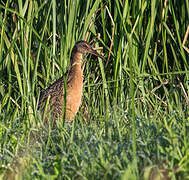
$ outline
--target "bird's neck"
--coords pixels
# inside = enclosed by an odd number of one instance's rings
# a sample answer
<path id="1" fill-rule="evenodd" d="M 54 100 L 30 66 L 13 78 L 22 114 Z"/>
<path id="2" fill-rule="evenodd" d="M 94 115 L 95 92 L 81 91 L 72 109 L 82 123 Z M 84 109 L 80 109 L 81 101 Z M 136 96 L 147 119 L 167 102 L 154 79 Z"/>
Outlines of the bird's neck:
<path id="1" fill-rule="evenodd" d="M 83 74 L 81 66 L 82 60 L 82 53 L 74 53 L 73 55 L 72 53 L 71 60 L 71 67 L 69 73 L 69 74 L 72 78 L 73 82 L 74 80 L 80 78 L 78 79 L 82 80 L 82 76 Z"/>
<path id="2" fill-rule="evenodd" d="M 81 68 L 82 58 L 82 53 L 76 52 L 77 53 L 72 53 L 71 58 L 71 68 L 74 68 L 74 66 L 80 66 Z"/>

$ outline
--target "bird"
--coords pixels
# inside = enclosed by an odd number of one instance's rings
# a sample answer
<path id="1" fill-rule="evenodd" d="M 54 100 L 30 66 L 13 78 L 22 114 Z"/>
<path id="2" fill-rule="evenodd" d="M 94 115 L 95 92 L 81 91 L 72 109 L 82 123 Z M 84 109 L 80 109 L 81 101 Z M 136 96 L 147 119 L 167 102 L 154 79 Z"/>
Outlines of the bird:
<path id="1" fill-rule="evenodd" d="M 83 54 L 89 53 L 99 57 L 104 60 L 104 56 L 101 55 L 95 50 L 92 47 L 88 42 L 82 40 L 77 42 L 76 42 L 73 48 L 71 53 L 70 64 L 70 69 L 67 74 L 66 78 L 66 82 L 64 80 L 65 80 L 64 76 L 61 77 L 56 81 L 40 94 L 39 102 L 39 106 L 41 109 L 41 113 L 44 120 L 47 121 L 50 112 L 50 116 L 56 119 L 61 119 L 63 115 L 63 108 L 65 108 L 65 120 L 71 122 L 74 118 L 78 111 L 81 104 L 82 95 L 83 83 L 83 77 L 82 62 L 82 58 Z M 46 113 L 44 113 L 44 112 L 46 108 Z M 46 114 L 46 117 L 44 117 L 44 114 Z M 67 86 L 66 91 L 65 90 L 65 86 L 66 88 Z M 46 103 L 47 105 L 47 110 L 46 107 Z"/>

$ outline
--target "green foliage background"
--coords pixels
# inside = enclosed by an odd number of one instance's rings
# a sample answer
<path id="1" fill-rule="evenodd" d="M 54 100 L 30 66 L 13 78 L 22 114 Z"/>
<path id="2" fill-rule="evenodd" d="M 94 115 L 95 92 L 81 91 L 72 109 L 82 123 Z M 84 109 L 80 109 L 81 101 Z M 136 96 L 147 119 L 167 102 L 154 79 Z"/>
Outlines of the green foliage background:
<path id="1" fill-rule="evenodd" d="M 105 0 L 84 1 L 84 0 L 46 1 L 40 0 L 8 0 L 0 2 L 0 151 L 0 177 L 24 179 L 103 179 L 156 179 L 160 178 L 183 179 L 189 179 L 189 97 L 189 56 L 182 44 L 189 25 L 189 0 L 172 1 L 168 0 L 141 0 L 137 1 Z M 90 56 L 84 58 L 85 67 L 84 72 L 84 87 L 82 105 L 73 123 L 57 124 L 57 128 L 44 127 L 41 121 L 38 110 L 38 102 L 40 91 L 49 85 L 67 72 L 72 48 L 75 42 L 82 39 L 92 42 L 96 46 L 104 47 L 102 51 L 107 61 L 98 60 Z M 184 47 L 189 47 L 187 39 Z"/>

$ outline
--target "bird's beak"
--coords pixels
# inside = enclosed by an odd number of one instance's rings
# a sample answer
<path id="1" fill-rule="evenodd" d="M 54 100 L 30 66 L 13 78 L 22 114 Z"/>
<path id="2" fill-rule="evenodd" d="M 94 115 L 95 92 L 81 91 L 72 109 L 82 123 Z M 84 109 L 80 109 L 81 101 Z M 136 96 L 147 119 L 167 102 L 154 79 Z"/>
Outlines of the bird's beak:
<path id="1" fill-rule="evenodd" d="M 90 53 L 96 56 L 101 58 L 101 59 L 105 60 L 104 56 L 103 56 L 98 53 L 97 52 L 97 51 L 91 48 L 87 50 L 88 52 L 89 53 Z"/>

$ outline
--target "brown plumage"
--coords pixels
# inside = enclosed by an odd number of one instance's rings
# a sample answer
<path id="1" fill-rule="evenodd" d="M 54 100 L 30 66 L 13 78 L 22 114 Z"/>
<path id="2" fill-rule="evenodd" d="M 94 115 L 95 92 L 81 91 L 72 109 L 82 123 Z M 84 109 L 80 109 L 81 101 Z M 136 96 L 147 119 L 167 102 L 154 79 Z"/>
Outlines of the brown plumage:
<path id="1" fill-rule="evenodd" d="M 82 61 L 82 54 L 86 53 L 90 53 L 99 57 L 103 59 L 105 58 L 99 54 L 85 41 L 80 41 L 75 44 L 75 45 L 72 50 L 70 62 L 71 66 L 66 78 L 67 82 L 66 107 L 66 112 L 65 119 L 71 121 L 72 121 L 76 114 L 80 106 L 81 102 L 82 95 L 83 81 L 83 74 L 81 65 Z M 41 94 L 39 102 L 39 106 L 43 116 L 45 105 L 48 99 L 49 99 L 49 103 L 47 109 L 47 113 L 45 113 L 48 118 L 51 113 L 51 116 L 57 119 L 62 117 L 63 108 L 64 104 L 64 78 L 62 77 L 50 86 Z"/>

